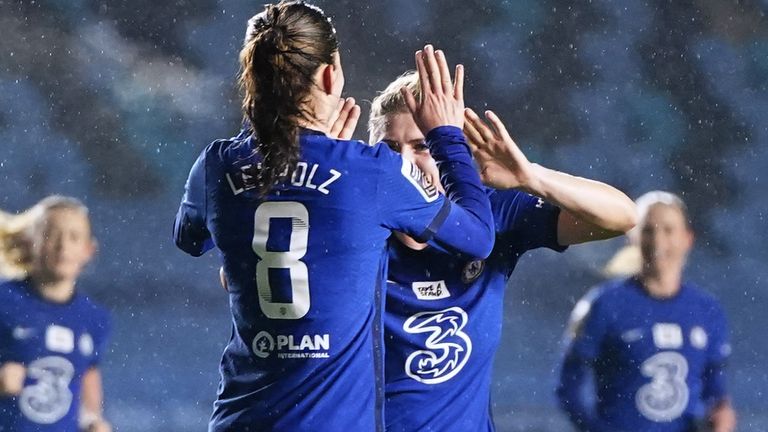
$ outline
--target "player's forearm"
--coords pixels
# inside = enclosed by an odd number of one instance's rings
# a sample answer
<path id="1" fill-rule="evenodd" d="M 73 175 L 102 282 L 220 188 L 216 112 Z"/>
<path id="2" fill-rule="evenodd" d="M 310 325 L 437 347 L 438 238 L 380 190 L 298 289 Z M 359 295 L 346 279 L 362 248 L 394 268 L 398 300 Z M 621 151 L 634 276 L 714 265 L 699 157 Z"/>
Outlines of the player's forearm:
<path id="1" fill-rule="evenodd" d="M 454 206 L 441 228 L 436 234 L 434 240 L 440 244 L 475 257 L 486 258 L 492 250 L 495 237 L 494 221 L 488 196 L 474 167 L 468 147 L 460 129 L 453 127 L 441 127 L 432 130 L 426 137 L 428 145 L 440 171 L 441 181 L 446 191 L 446 196 Z"/>
<path id="2" fill-rule="evenodd" d="M 553 170 L 533 163 L 532 170 L 534 174 L 528 182 L 522 187 L 525 191 L 542 198 L 556 205 L 581 220 L 616 235 L 623 234 L 635 226 L 637 217 L 635 204 L 630 198 L 617 189 L 607 184 Z"/>
<path id="3" fill-rule="evenodd" d="M 101 417 L 103 408 L 103 395 L 101 375 L 99 369 L 92 367 L 86 371 L 82 378 L 81 395 L 81 407 L 83 412 L 93 416 Z"/>
<path id="4" fill-rule="evenodd" d="M 731 404 L 729 399 L 725 398 L 717 403 L 710 411 L 709 415 L 709 419 L 711 423 L 713 432 L 733 432 L 736 428 L 736 414 Z"/>

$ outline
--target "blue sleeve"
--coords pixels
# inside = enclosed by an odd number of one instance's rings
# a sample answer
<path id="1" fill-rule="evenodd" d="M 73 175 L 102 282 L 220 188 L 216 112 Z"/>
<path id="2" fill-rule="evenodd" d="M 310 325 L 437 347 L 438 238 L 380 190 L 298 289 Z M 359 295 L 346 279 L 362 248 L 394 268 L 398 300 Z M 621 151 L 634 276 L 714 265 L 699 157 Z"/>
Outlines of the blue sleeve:
<path id="1" fill-rule="evenodd" d="M 584 388 L 587 384 L 587 380 L 592 376 L 590 365 L 581 359 L 570 350 L 565 356 L 562 364 L 557 391 L 558 399 L 562 408 L 567 414 L 574 426 L 581 432 L 617 432 L 597 417 L 594 407 L 588 405 L 584 397 Z"/>
<path id="2" fill-rule="evenodd" d="M 185 186 L 185 192 L 174 222 L 174 240 L 176 245 L 185 252 L 193 256 L 200 256 L 213 247 L 211 237 L 206 225 L 207 209 L 206 178 L 206 148 L 195 162 L 191 170 Z"/>
<path id="3" fill-rule="evenodd" d="M 4 324 L 5 323 L 0 323 L 0 365 L 9 361 L 17 361 L 16 357 L 10 349 L 13 342 L 12 333 L 11 329 Z"/>
<path id="4" fill-rule="evenodd" d="M 14 344 L 11 316 L 17 315 L 20 311 L 14 307 L 17 302 L 13 302 L 6 294 L 11 290 L 11 283 L 0 284 L 0 365 L 9 361 L 20 362 L 19 354 L 10 349 Z"/>
<path id="5" fill-rule="evenodd" d="M 707 361 L 703 377 L 703 392 L 702 397 L 708 404 L 712 405 L 726 398 L 727 397 L 726 378 L 726 374 L 725 367 L 731 352 L 731 347 L 729 342 L 727 321 L 719 305 L 715 304 L 714 308 L 715 314 L 712 320 L 713 324 L 713 328 L 710 343 L 708 344 Z"/>
<path id="6" fill-rule="evenodd" d="M 545 247 L 560 252 L 566 250 L 567 246 L 560 245 L 557 240 L 557 231 L 560 208 L 545 201 L 538 197 L 516 190 L 491 191 L 490 199 L 497 231 L 501 241 L 518 250 L 522 251 Z"/>
<path id="7" fill-rule="evenodd" d="M 445 126 L 436 128 L 428 133 L 426 139 L 439 168 L 448 199 L 439 192 L 436 185 L 430 184 L 418 168 L 406 160 L 393 153 L 390 164 L 385 166 L 379 186 L 379 211 L 384 217 L 384 225 L 393 230 L 404 232 L 423 242 L 430 242 L 445 250 L 481 258 L 487 257 L 493 248 L 495 237 L 492 214 L 487 196 L 473 165 L 462 131 L 455 127 Z"/>
<path id="8" fill-rule="evenodd" d="M 602 342 L 607 332 L 608 324 L 601 311 L 601 305 L 597 298 L 600 293 L 599 289 L 594 289 L 576 304 L 569 323 L 569 343 L 564 356 L 557 393 L 561 406 L 573 423 L 580 431 L 601 432 L 608 432 L 612 430 L 600 420 L 596 414 L 595 407 L 587 403 L 584 397 L 584 388 L 587 383 L 587 377 L 591 376 L 594 364 L 600 354 Z"/>

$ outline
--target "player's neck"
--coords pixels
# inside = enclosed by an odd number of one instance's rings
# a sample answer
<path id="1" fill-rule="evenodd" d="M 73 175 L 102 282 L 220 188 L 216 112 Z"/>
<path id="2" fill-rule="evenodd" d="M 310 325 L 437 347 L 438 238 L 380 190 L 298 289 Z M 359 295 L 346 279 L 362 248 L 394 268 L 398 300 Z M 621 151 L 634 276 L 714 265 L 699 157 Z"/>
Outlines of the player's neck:
<path id="1" fill-rule="evenodd" d="M 644 267 L 640 275 L 643 286 L 650 296 L 657 298 L 669 298 L 674 296 L 679 292 L 681 287 L 682 271 L 661 271 L 647 267 Z"/>
<path id="2" fill-rule="evenodd" d="M 42 274 L 36 274 L 32 273 L 30 277 L 34 289 L 41 298 L 53 303 L 66 303 L 73 297 L 75 290 L 75 281 L 64 279 L 64 280 L 48 277 Z"/>
<path id="3" fill-rule="evenodd" d="M 327 135 L 330 131 L 330 126 L 329 124 L 335 105 L 330 102 L 330 98 L 325 94 L 316 89 L 312 89 L 313 93 L 303 105 L 300 111 L 307 114 L 298 119 L 298 126 L 322 132 Z"/>

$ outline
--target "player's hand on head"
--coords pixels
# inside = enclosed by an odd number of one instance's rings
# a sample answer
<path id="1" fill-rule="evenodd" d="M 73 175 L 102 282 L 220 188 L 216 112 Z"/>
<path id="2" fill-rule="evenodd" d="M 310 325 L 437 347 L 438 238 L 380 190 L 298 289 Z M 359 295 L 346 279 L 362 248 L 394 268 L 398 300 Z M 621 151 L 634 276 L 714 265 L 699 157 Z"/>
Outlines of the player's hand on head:
<path id="1" fill-rule="evenodd" d="M 356 103 L 355 98 L 340 98 L 329 121 L 329 134 L 332 138 L 344 140 L 350 140 L 353 135 L 360 117 L 361 109 Z"/>
<path id="2" fill-rule="evenodd" d="M 535 190 L 535 173 L 534 168 L 509 134 L 500 119 L 491 111 L 485 111 L 487 122 L 482 119 L 472 110 L 467 108 L 465 112 L 464 132 L 477 163 L 482 182 L 488 186 L 500 189 L 522 188 L 526 190 Z"/>
<path id="3" fill-rule="evenodd" d="M 408 88 L 401 89 L 403 96 L 416 124 L 425 135 L 434 128 L 441 126 L 454 126 L 462 128 L 464 121 L 463 112 L 464 108 L 463 85 L 464 73 L 462 65 L 457 65 L 455 72 L 455 82 L 452 81 L 445 54 L 440 50 L 435 51 L 431 45 L 426 45 L 424 49 L 416 52 L 415 57 L 421 90 L 421 97 L 418 101 Z"/>
<path id="4" fill-rule="evenodd" d="M 23 364 L 15 362 L 7 362 L 0 365 L 0 395 L 16 395 L 20 394 L 23 388 L 26 375 L 26 369 Z"/>

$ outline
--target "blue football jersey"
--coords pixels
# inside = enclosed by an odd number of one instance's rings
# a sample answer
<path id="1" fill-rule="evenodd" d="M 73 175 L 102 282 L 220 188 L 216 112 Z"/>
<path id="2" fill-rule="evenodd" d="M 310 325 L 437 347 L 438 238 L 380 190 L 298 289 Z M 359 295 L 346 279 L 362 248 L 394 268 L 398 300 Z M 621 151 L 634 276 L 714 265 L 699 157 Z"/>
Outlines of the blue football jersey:
<path id="1" fill-rule="evenodd" d="M 506 284 L 520 256 L 528 250 L 544 246 L 559 251 L 566 249 L 557 243 L 558 208 L 526 193 L 511 191 L 488 191 L 494 218 L 497 238 L 493 252 L 487 260 L 475 260 L 444 253 L 432 247 L 417 251 L 407 247 L 394 238 L 390 239 L 390 248 L 385 320 L 386 391 L 385 418 L 388 431 L 488 431 L 494 429 L 490 407 L 491 376 L 493 359 L 499 343 L 503 318 L 503 301 Z"/>
<path id="2" fill-rule="evenodd" d="M 491 210 L 460 129 L 440 126 L 427 135 L 427 141 L 450 167 L 445 173 L 455 179 L 453 191 L 464 200 L 461 207 L 450 202 L 414 166 L 382 144 L 371 147 L 359 141 L 334 140 L 319 132 L 304 130 L 300 135 L 301 158 L 292 177 L 259 199 L 248 169 L 259 163 L 256 140 L 246 132 L 234 139 L 217 141 L 205 149 L 193 167 L 175 226 L 176 243 L 185 251 L 198 256 L 215 245 L 221 251 L 228 284 L 233 324 L 232 336 L 224 352 L 220 368 L 222 378 L 209 429 L 213 430 L 370 431 L 381 427 L 383 363 L 381 320 L 386 265 L 385 244 L 393 229 L 472 255 L 487 256 L 493 245 Z"/>
<path id="3" fill-rule="evenodd" d="M 0 284 L 0 364 L 11 361 L 23 364 L 26 368 L 26 378 L 21 394 L 13 397 L 0 397 L 0 432 L 36 432 L 47 431 L 56 432 L 77 431 L 81 384 L 84 373 L 91 367 L 97 366 L 109 332 L 109 315 L 106 310 L 95 304 L 82 294 L 76 293 L 70 301 L 62 304 L 49 302 L 36 294 L 27 281 L 8 281 Z"/>
<path id="4" fill-rule="evenodd" d="M 573 336 L 564 363 L 559 392 L 561 401 L 573 419 L 586 430 L 615 431 L 681 432 L 690 430 L 703 419 L 712 404 L 726 397 L 723 366 L 730 353 L 724 314 L 714 298 L 690 284 L 683 284 L 680 291 L 672 298 L 660 299 L 649 296 L 637 278 L 611 282 L 590 292 L 575 308 L 573 319 Z M 591 411 L 581 399 L 580 392 L 585 380 L 584 367 L 590 367 L 594 374 L 597 405 Z"/>

